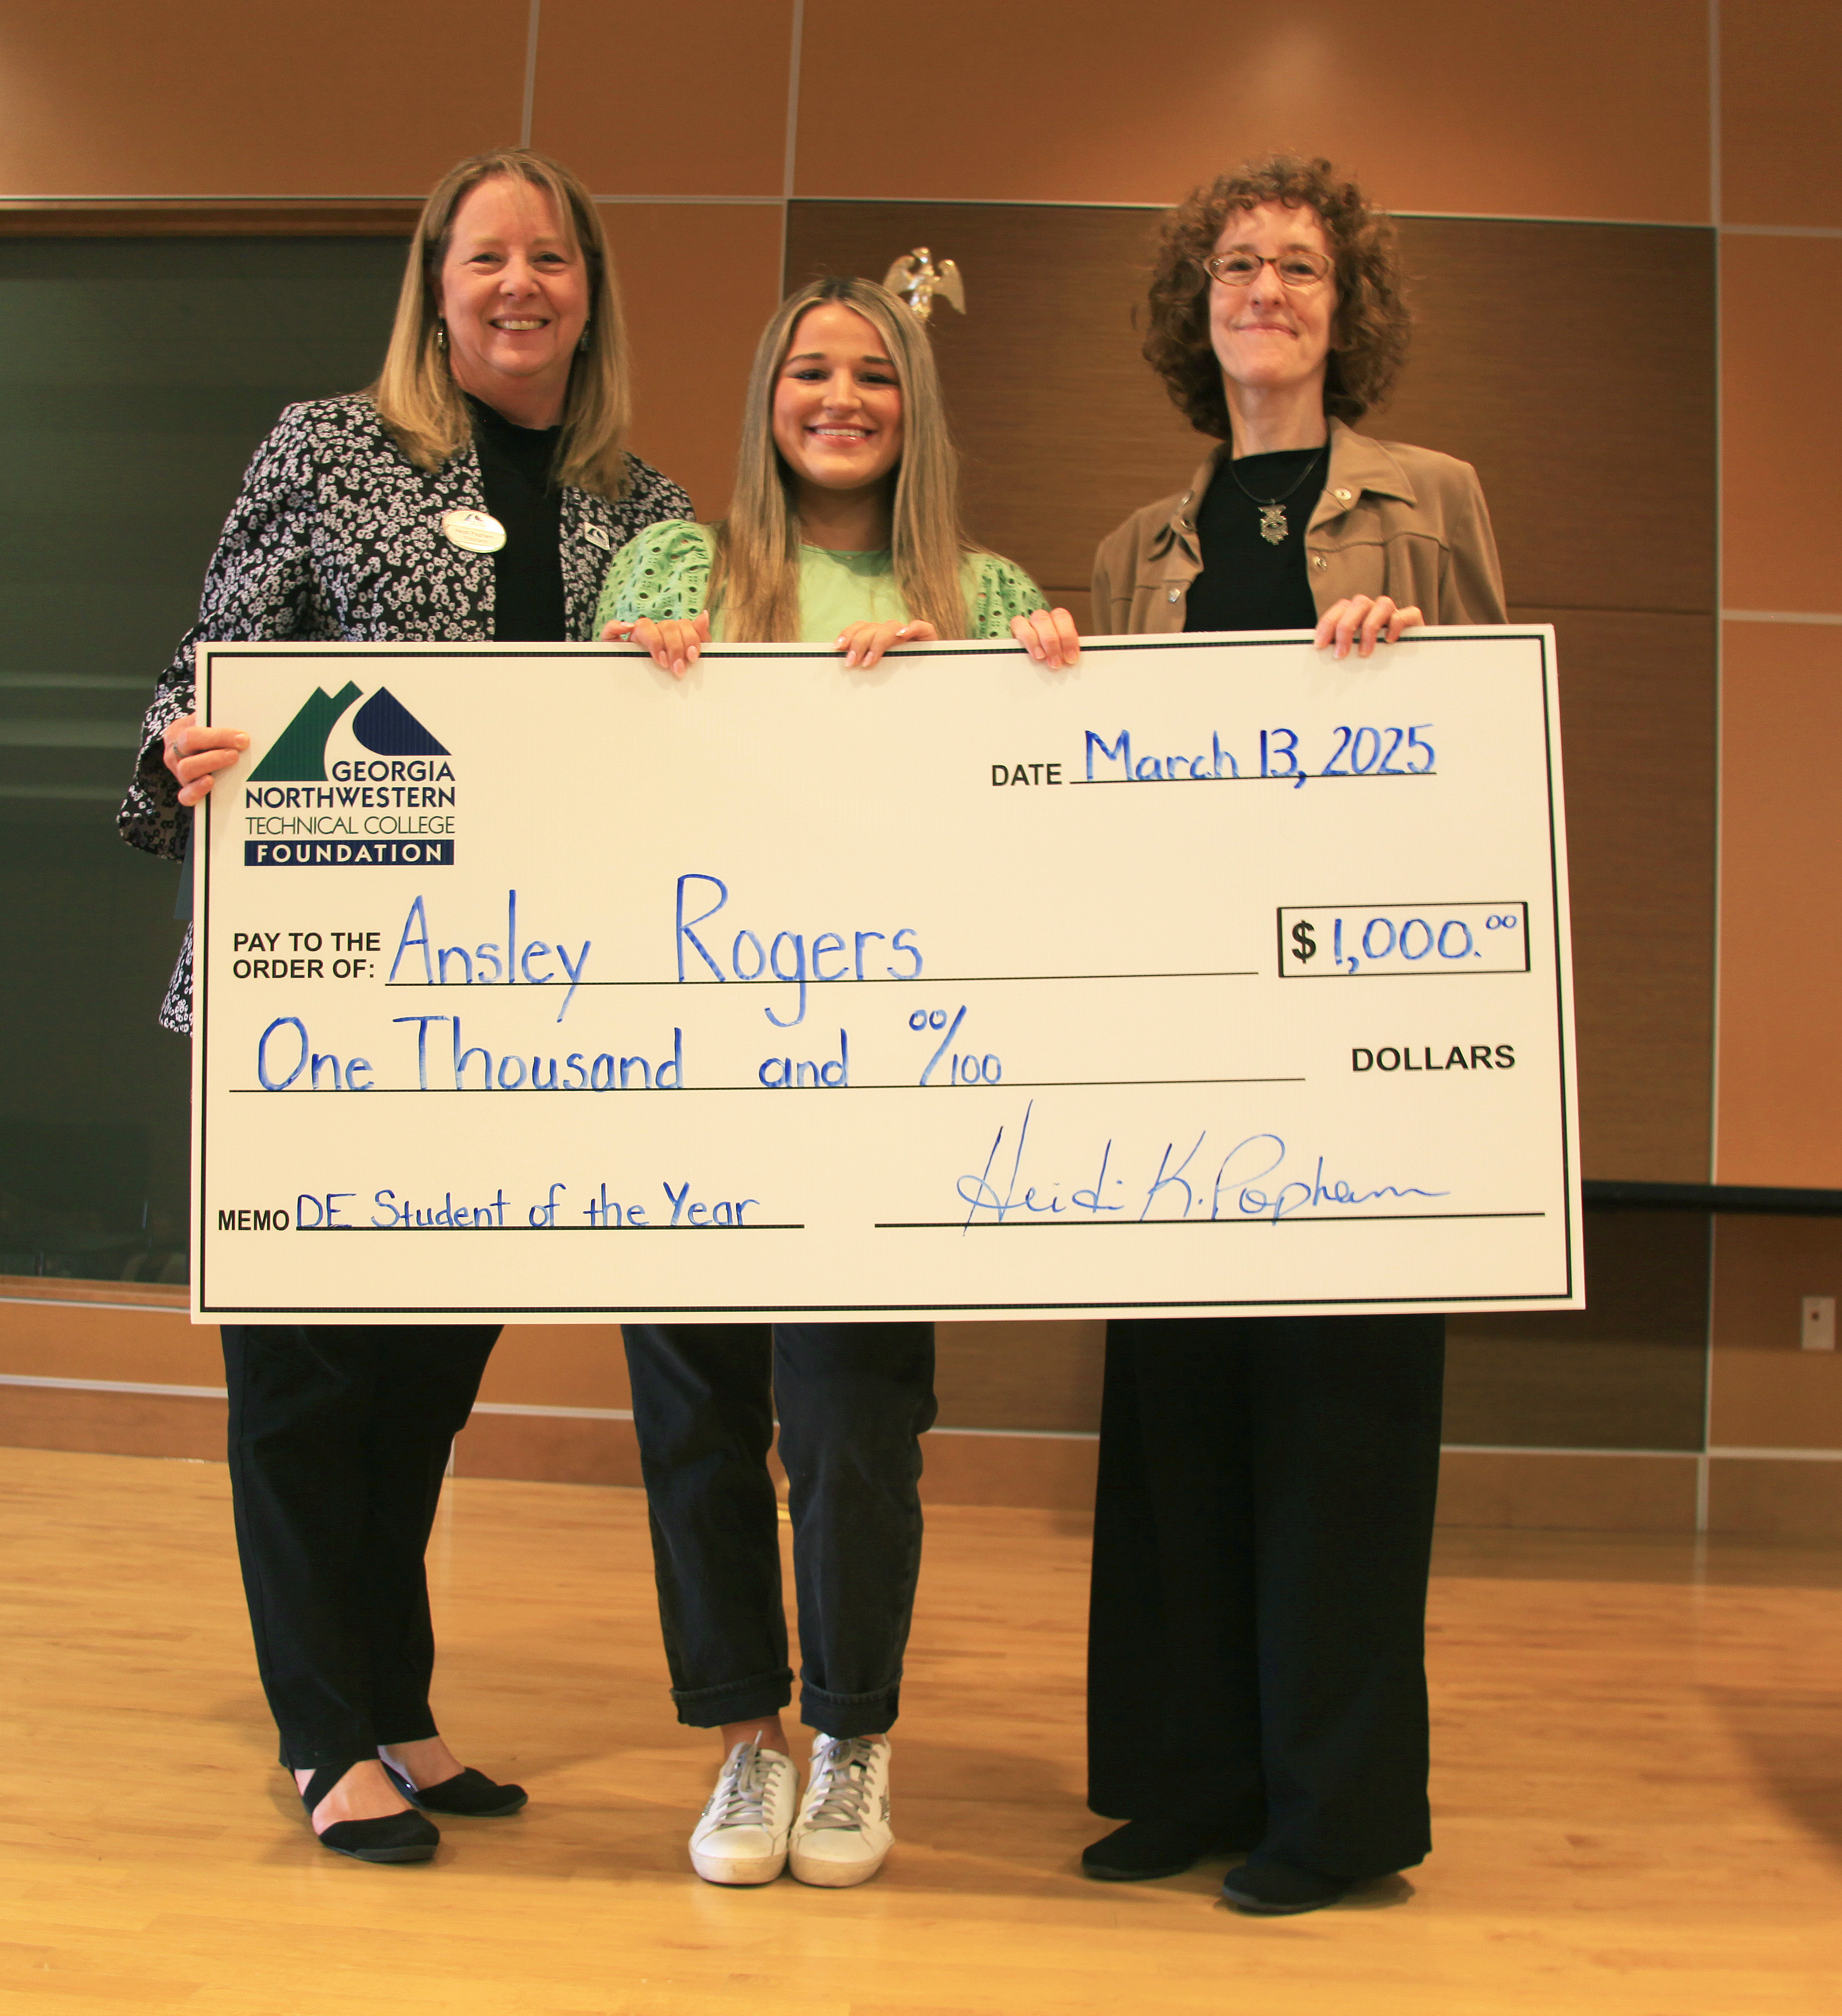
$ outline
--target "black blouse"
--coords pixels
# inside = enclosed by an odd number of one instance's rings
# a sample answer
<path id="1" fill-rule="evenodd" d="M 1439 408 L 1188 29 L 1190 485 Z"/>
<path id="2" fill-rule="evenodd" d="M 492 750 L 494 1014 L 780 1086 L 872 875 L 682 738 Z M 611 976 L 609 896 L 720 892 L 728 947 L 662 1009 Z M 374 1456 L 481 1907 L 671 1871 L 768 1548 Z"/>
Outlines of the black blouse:
<path id="1" fill-rule="evenodd" d="M 1328 456 L 1324 447 L 1275 452 L 1220 461 L 1197 510 L 1197 534 L 1202 571 L 1188 592 L 1185 628 L 1188 632 L 1314 628 L 1318 618 L 1308 576 L 1304 532 L 1328 477 Z M 1287 529 L 1283 540 L 1272 543 L 1262 536 L 1262 502 L 1281 498 Z"/>
<path id="2" fill-rule="evenodd" d="M 495 642 L 564 641 L 568 635 L 561 554 L 562 496 L 552 474 L 561 428 L 532 429 L 517 425 L 470 394 L 467 400 L 471 413 L 487 510 L 505 528 L 506 544 L 493 555 Z"/>

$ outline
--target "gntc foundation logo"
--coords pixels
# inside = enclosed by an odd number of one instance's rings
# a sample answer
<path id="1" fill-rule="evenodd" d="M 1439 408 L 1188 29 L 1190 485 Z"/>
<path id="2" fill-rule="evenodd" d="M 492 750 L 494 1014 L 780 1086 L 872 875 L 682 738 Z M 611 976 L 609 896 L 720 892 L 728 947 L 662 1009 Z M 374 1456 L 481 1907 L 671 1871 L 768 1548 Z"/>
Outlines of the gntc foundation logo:
<path id="1" fill-rule="evenodd" d="M 246 866 L 446 866 L 453 863 L 457 788 L 449 750 L 385 688 L 380 688 L 351 713 L 363 690 L 349 680 L 336 695 L 316 687 L 251 773 L 243 793 Z"/>

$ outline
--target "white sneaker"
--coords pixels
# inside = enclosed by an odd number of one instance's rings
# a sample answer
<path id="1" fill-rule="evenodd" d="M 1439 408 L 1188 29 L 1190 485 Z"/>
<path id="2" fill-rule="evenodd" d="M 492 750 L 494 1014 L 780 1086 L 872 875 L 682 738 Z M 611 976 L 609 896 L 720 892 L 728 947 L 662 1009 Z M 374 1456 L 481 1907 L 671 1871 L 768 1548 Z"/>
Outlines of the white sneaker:
<path id="1" fill-rule="evenodd" d="M 886 1738 L 832 1738 L 820 1734 L 813 1744 L 809 1781 L 791 1841 L 791 1873 L 803 1883 L 821 1887 L 848 1887 L 867 1881 L 878 1871 L 892 1845 L 889 1789 L 891 1745 Z"/>
<path id="2" fill-rule="evenodd" d="M 749 1741 L 736 1744 L 724 1763 L 717 1784 L 690 1839 L 690 1858 L 697 1874 L 712 1883 L 735 1885 L 762 1885 L 779 1877 L 788 1860 L 789 1835 L 798 1805 L 798 1775 L 791 1758 Z"/>

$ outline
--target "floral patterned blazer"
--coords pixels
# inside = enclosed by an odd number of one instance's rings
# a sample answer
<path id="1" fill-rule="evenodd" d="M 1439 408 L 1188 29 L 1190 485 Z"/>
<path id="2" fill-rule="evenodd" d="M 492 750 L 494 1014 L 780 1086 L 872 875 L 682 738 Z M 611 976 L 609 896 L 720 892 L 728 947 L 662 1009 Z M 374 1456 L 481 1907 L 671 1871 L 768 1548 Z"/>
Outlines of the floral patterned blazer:
<path id="1" fill-rule="evenodd" d="M 198 616 L 160 679 L 143 722 L 142 747 L 117 824 L 129 844 L 175 861 L 185 857 L 191 820 L 164 761 L 164 729 L 193 709 L 194 646 L 201 641 L 490 642 L 496 593 L 492 556 L 454 546 L 441 529 L 445 512 L 486 509 L 478 457 L 470 445 L 432 473 L 413 465 L 388 433 L 368 396 L 359 394 L 290 405 L 254 455 L 207 571 Z M 628 494 L 615 501 L 571 487 L 562 492 L 561 559 L 570 635 L 587 639 L 611 554 L 649 524 L 694 517 L 687 493 L 644 463 L 629 455 Z M 190 1031 L 190 931 L 159 1017 L 166 1028 Z"/>

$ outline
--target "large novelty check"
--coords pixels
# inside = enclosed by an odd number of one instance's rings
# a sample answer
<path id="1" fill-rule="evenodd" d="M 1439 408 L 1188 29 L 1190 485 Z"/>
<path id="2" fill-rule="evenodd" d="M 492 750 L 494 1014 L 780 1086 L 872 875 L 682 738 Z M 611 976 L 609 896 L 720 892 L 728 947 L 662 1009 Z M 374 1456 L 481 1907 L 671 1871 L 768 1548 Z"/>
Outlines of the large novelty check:
<path id="1" fill-rule="evenodd" d="M 1564 849 L 1552 635 L 1538 628 L 1422 632 L 1367 663 L 1333 664 L 1296 636 L 1095 641 L 1073 672 L 1045 672 L 1008 643 L 925 646 L 865 675 L 807 647 L 713 646 L 681 683 L 627 647 L 207 646 L 199 652 L 202 716 L 251 731 L 251 754 L 212 794 L 196 863 L 193 1306 L 198 1319 L 1004 1316 L 1577 1307 L 1582 1294 Z"/>

